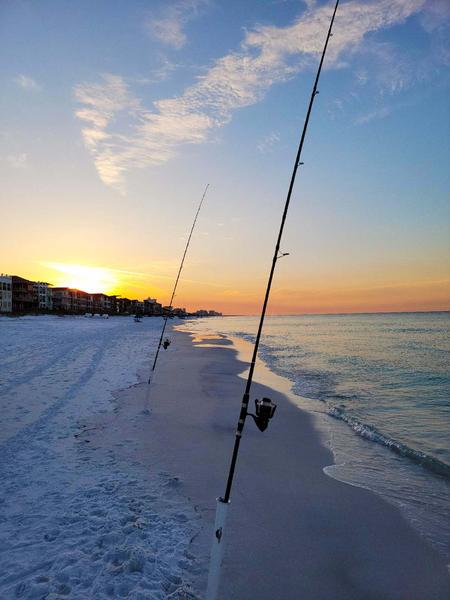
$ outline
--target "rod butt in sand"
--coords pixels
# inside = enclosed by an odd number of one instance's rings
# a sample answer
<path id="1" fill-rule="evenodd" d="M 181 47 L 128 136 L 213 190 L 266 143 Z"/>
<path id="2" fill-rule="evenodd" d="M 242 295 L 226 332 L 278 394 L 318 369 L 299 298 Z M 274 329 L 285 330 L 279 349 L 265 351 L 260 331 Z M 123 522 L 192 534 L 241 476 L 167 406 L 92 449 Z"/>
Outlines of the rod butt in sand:
<path id="1" fill-rule="evenodd" d="M 224 501 L 222 498 L 218 498 L 217 500 L 213 539 L 210 558 L 210 564 L 208 578 L 207 589 L 205 599 L 208 600 L 216 600 L 218 594 L 222 561 L 224 548 L 224 531 L 229 502 Z"/>

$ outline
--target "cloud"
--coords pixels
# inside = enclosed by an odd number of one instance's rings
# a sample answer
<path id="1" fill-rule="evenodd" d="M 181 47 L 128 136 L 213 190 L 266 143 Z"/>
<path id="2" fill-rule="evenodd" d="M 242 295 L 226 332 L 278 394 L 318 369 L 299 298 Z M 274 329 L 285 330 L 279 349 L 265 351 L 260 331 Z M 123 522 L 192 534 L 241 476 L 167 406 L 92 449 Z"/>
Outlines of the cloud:
<path id="1" fill-rule="evenodd" d="M 127 146 L 130 153 L 137 154 L 132 148 L 132 141 L 128 139 L 116 128 L 114 133 L 108 133 L 107 129 L 119 114 L 126 113 L 127 117 L 132 119 L 138 118 L 142 111 L 139 101 L 131 95 L 123 79 L 118 76 L 107 74 L 102 77 L 102 82 L 98 84 L 80 85 L 75 88 L 75 96 L 81 107 L 76 113 L 77 117 L 89 125 L 82 130 L 84 143 L 93 155 L 96 168 L 100 177 L 105 184 L 113 186 L 122 184 L 122 175 L 126 165 Z"/>
<path id="2" fill-rule="evenodd" d="M 39 91 L 42 87 L 33 79 L 23 74 L 19 74 L 13 81 L 21 88 L 26 91 Z"/>
<path id="3" fill-rule="evenodd" d="M 257 148 L 260 153 L 265 154 L 271 151 L 274 145 L 280 141 L 280 135 L 276 132 L 272 132 L 261 139 L 257 144 Z"/>
<path id="4" fill-rule="evenodd" d="M 420 16 L 421 23 L 425 30 L 431 35 L 432 49 L 438 59 L 439 62 L 445 65 L 450 65 L 450 3 L 446 0 L 427 0 L 425 9 Z"/>
<path id="5" fill-rule="evenodd" d="M 124 79 L 116 75 L 103 75 L 100 83 L 78 85 L 75 89 L 75 97 L 80 106 L 76 114 L 84 123 L 83 135 L 86 146 L 93 156 L 99 176 L 107 184 L 123 189 L 125 173 L 131 169 L 162 164 L 173 158 L 182 145 L 204 143 L 213 131 L 227 124 L 235 110 L 252 105 L 263 99 L 268 90 L 275 84 L 284 82 L 317 62 L 322 48 L 330 17 L 330 5 L 317 7 L 312 3 L 299 19 L 287 27 L 259 26 L 247 32 L 239 49 L 216 60 L 213 65 L 179 96 L 154 102 L 152 110 L 143 107 L 139 99 L 133 95 Z M 327 66 L 341 67 L 343 52 L 357 50 L 368 33 L 400 23 L 423 8 L 426 0 L 380 0 L 369 2 L 353 0 L 343 4 L 336 18 L 336 25 L 327 56 Z M 126 130 L 117 126 L 126 120 Z"/>
<path id="6" fill-rule="evenodd" d="M 429 56 L 410 57 L 403 52 L 398 47 L 391 43 L 385 42 L 376 42 L 372 41 L 366 45 L 361 52 L 368 64 L 371 64 L 372 76 L 376 83 L 381 95 L 393 95 L 406 89 L 418 80 L 423 78 L 429 64 Z"/>
<path id="7" fill-rule="evenodd" d="M 448 25 L 450 21 L 450 3 L 446 0 L 427 0 L 420 20 L 424 28 L 427 32 L 431 33 Z"/>
<path id="8" fill-rule="evenodd" d="M 450 5 L 447 0 L 426 0 L 418 16 L 418 21 L 429 35 L 429 50 L 425 53 L 421 50 L 405 52 L 403 47 L 392 42 L 379 41 L 372 39 L 367 41 L 359 50 L 360 57 L 364 59 L 365 68 L 356 71 L 356 82 L 360 88 L 371 83 L 377 107 L 357 117 L 353 122 L 358 125 L 365 124 L 373 120 L 385 118 L 396 110 L 405 106 L 404 102 L 392 104 L 392 97 L 411 88 L 416 85 L 435 79 L 440 70 L 440 65 L 450 65 L 449 27 L 450 23 Z M 358 94 L 349 94 L 346 99 L 347 103 L 358 100 Z M 370 81 L 366 72 L 370 71 Z"/>
<path id="9" fill-rule="evenodd" d="M 363 125 L 375 120 L 381 119 L 387 117 L 391 113 L 391 109 L 385 106 L 374 110 L 368 113 L 361 115 L 354 120 L 354 123 L 358 125 Z"/>
<path id="10" fill-rule="evenodd" d="M 27 164 L 27 158 L 28 160 L 27 154 L 23 153 L 19 153 L 21 154 L 14 155 L 10 155 L 6 157 L 6 160 L 12 168 L 19 169 L 25 168 Z"/>
<path id="11" fill-rule="evenodd" d="M 148 20 L 146 26 L 147 30 L 151 36 L 166 45 L 170 46 L 175 49 L 180 49 L 187 43 L 187 38 L 184 29 L 187 23 L 195 17 L 201 5 L 205 4 L 205 0 L 183 0 L 165 8 L 163 15 L 158 18 L 153 18 Z"/>

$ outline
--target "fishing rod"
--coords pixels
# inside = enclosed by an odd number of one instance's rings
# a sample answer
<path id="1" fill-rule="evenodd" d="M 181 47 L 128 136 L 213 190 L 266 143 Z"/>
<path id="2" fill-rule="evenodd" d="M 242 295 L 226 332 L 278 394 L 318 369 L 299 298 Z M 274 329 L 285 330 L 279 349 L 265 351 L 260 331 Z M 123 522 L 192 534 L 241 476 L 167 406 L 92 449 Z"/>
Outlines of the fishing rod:
<path id="1" fill-rule="evenodd" d="M 224 547 L 224 530 L 241 438 L 247 416 L 251 416 L 260 430 L 264 432 L 277 407 L 269 399 L 255 400 L 255 414 L 249 413 L 248 408 L 253 377 L 259 346 L 276 265 L 279 259 L 289 254 L 280 251 L 282 237 L 298 168 L 302 164 L 301 157 L 308 126 L 315 98 L 319 92 L 317 88 L 329 41 L 332 36 L 332 30 L 338 6 L 340 0 L 336 0 L 335 5 L 315 79 L 296 156 L 285 203 L 267 284 L 246 385 L 243 397 L 235 437 L 235 441 L 224 496 L 217 499 L 216 513 L 206 596 L 206 600 L 213 600 L 217 598 L 220 576 L 220 570 Z"/>
<path id="2" fill-rule="evenodd" d="M 176 292 L 178 284 L 188 250 L 195 226 L 209 186 L 209 182 L 205 188 L 195 216 L 184 251 L 177 275 L 172 292 L 169 304 L 169 312 L 172 308 L 172 305 Z M 165 331 L 169 314 L 167 313 L 164 317 L 162 329 L 156 353 L 148 381 L 150 385 L 151 376 L 155 369 L 161 347 L 164 346 L 166 350 L 170 343 L 169 340 L 163 341 Z"/>

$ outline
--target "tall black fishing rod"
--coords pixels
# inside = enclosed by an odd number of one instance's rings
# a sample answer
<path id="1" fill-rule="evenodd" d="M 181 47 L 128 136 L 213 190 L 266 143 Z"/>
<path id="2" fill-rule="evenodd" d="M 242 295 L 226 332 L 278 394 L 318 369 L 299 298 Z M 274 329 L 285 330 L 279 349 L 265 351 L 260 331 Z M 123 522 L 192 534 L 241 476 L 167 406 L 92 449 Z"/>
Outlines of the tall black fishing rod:
<path id="1" fill-rule="evenodd" d="M 269 275 L 261 313 L 246 385 L 243 397 L 235 436 L 235 440 L 224 497 L 217 498 L 217 506 L 212 549 L 211 553 L 206 600 L 215 600 L 217 596 L 220 576 L 220 569 L 223 552 L 223 534 L 227 510 L 229 503 L 241 438 L 247 416 L 251 416 L 260 430 L 264 432 L 277 407 L 269 399 L 255 400 L 255 414 L 248 413 L 248 408 L 253 377 L 259 346 L 276 265 L 278 260 L 288 254 L 280 252 L 281 241 L 298 168 L 302 163 L 301 156 L 314 101 L 318 93 L 317 87 L 329 41 L 332 36 L 332 29 L 339 2 L 337 0 L 335 5 L 314 83 L 300 140 L 295 160 L 284 208 Z"/>
<path id="2" fill-rule="evenodd" d="M 169 306 L 169 312 L 172 308 L 172 305 L 176 292 L 178 284 L 188 250 L 195 226 L 207 192 L 209 186 L 209 182 L 205 188 L 194 219 L 188 238 L 181 261 L 170 299 Z M 150 385 L 151 375 L 154 372 L 161 347 L 163 344 L 163 340 L 169 314 L 167 313 L 164 317 L 162 329 L 157 349 L 148 382 Z"/>

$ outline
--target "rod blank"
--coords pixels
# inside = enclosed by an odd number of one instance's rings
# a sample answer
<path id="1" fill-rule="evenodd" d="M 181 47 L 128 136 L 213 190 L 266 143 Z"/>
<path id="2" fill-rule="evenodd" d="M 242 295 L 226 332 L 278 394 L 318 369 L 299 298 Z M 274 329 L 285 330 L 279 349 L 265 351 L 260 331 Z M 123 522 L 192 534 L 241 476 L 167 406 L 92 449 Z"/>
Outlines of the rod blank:
<path id="1" fill-rule="evenodd" d="M 187 253 L 195 226 L 201 209 L 209 186 L 209 182 L 205 188 L 195 216 L 184 251 L 177 275 L 172 292 L 169 304 L 169 308 L 171 309 L 176 292 L 178 284 L 184 264 Z M 155 369 L 162 344 L 168 318 L 168 314 L 164 318 L 163 325 L 157 349 L 148 382 L 150 384 L 152 374 Z"/>

